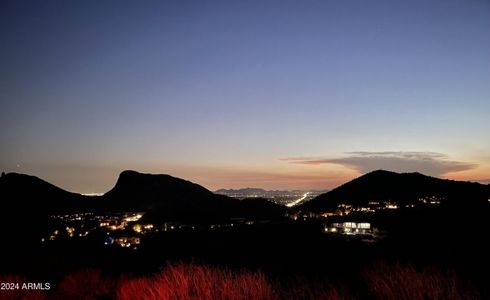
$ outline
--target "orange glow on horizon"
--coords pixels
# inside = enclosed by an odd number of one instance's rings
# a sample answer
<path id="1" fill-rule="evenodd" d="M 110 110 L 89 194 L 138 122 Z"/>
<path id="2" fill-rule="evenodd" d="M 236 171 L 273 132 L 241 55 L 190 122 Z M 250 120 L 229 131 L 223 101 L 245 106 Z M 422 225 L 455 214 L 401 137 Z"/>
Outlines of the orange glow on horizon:
<path id="1" fill-rule="evenodd" d="M 490 182 L 490 171 L 488 170 L 467 170 L 469 171 L 453 172 L 447 173 L 440 177 L 447 179 L 455 180 L 460 181 L 464 181 L 479 182 L 485 184 L 489 184 Z"/>

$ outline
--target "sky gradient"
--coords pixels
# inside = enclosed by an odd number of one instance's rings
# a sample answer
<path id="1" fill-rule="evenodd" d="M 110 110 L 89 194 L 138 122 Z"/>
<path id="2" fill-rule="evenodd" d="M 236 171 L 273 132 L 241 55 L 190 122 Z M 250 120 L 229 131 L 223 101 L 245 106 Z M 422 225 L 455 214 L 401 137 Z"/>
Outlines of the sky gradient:
<path id="1" fill-rule="evenodd" d="M 331 188 L 370 170 L 382 168 L 397 171 L 419 171 L 430 175 L 463 180 L 490 181 L 490 2 L 485 0 L 396 1 L 168 1 L 0 1 L 0 170 L 36 175 L 68 190 L 83 193 L 104 192 L 110 189 L 123 169 L 133 169 L 144 172 L 165 173 L 195 181 L 210 189 L 254 186 L 272 189 Z"/>

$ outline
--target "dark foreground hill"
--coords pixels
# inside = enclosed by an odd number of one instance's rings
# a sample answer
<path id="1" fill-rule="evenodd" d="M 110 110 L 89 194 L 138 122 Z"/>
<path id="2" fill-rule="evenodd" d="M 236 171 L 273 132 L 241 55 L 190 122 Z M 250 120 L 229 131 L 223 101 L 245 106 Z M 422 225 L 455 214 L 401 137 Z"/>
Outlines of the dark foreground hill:
<path id="1" fill-rule="evenodd" d="M 23 174 L 14 173 L 10 173 L 0 177 L 0 200 L 2 211 L 7 214 L 11 214 L 20 211 L 26 214 L 54 213 L 78 210 L 85 205 L 84 200 L 89 201 L 90 197 L 85 197 L 79 194 L 68 192 L 37 177 Z"/>
<path id="2" fill-rule="evenodd" d="M 365 206 L 371 201 L 379 202 L 390 201 L 398 204 L 413 203 L 424 197 L 437 197 L 444 204 L 455 206 L 467 207 L 485 203 L 490 197 L 490 187 L 479 183 L 448 180 L 431 177 L 418 173 L 398 173 L 381 170 L 377 170 L 359 177 L 331 191 L 321 195 L 304 204 L 297 207 L 299 210 L 319 212 L 334 208 L 341 203 L 359 206 Z"/>
<path id="3" fill-rule="evenodd" d="M 143 212 L 144 216 L 141 221 L 155 224 L 159 224 L 170 221 L 193 224 L 203 223 L 226 222 L 233 219 L 272 220 L 285 217 L 286 208 L 270 202 L 264 199 L 240 200 L 213 193 L 201 186 L 185 180 L 166 175 L 143 174 L 133 171 L 124 171 L 120 175 L 115 187 L 102 196 L 85 196 L 63 190 L 34 176 L 12 173 L 4 175 L 0 178 L 0 201 L 2 217 L 0 221 L 0 234 L 17 249 L 23 245 L 27 248 L 38 243 L 41 236 L 47 232 L 52 232 L 57 225 L 57 221 L 49 216 L 55 214 L 90 212 L 104 214 L 118 212 Z"/>

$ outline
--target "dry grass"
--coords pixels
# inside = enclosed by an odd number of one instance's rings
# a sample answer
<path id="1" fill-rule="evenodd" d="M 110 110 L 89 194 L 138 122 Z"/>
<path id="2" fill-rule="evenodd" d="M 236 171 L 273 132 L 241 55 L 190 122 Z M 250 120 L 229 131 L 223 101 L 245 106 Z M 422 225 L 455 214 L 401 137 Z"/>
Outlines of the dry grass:
<path id="1" fill-rule="evenodd" d="M 418 270 L 409 265 L 379 263 L 361 273 L 362 282 L 348 290 L 339 286 L 320 282 L 311 282 L 300 279 L 287 283 L 271 282 L 262 272 L 241 270 L 235 271 L 226 268 L 192 264 L 179 263 L 169 265 L 159 273 L 145 277 L 122 277 L 117 279 L 103 274 L 98 270 L 88 269 L 68 274 L 49 291 L 28 291 L 22 290 L 0 291 L 0 299 L 38 300 L 51 299 L 87 299 L 151 300 L 150 299 L 202 300 L 262 299 L 267 300 L 290 299 L 310 299 L 343 300 L 361 298 L 375 299 L 418 300 L 445 299 L 451 300 L 468 299 L 480 299 L 478 293 L 462 284 L 454 272 L 444 272 L 433 269 Z M 22 276 L 2 276 L 0 282 L 29 282 Z"/>
<path id="2" fill-rule="evenodd" d="M 378 263 L 371 269 L 364 272 L 364 277 L 367 287 L 376 299 L 397 300 L 415 300 L 438 299 L 454 300 L 469 299 L 480 299 L 478 293 L 462 286 L 455 273 L 451 271 L 443 272 L 438 270 L 430 269 L 419 271 L 412 266 L 408 265 L 388 265 L 384 263 Z"/>
<path id="3" fill-rule="evenodd" d="M 205 300 L 232 299 L 279 299 L 276 292 L 263 273 L 246 271 L 234 272 L 226 269 L 206 266 L 200 266 L 192 264 L 178 264 L 169 266 L 163 271 L 154 277 L 122 280 L 119 285 L 116 298 L 122 300 L 164 299 L 201 299 Z"/>

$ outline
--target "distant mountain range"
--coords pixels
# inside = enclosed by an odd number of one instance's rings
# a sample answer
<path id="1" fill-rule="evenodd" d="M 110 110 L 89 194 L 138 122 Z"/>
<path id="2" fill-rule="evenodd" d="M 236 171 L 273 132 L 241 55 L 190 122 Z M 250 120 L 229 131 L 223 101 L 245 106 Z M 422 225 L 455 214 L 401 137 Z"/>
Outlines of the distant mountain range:
<path id="1" fill-rule="evenodd" d="M 239 194 L 237 193 L 244 194 L 262 194 L 268 192 L 267 190 L 260 188 L 243 188 L 239 189 L 219 189 L 215 191 L 215 193 L 220 194 L 228 194 L 232 193 Z"/>
<path id="2" fill-rule="evenodd" d="M 313 199 L 295 208 L 304 211 L 320 212 L 328 210 L 336 207 L 340 204 L 350 204 L 356 206 L 366 206 L 370 201 L 379 202 L 385 202 L 389 201 L 398 204 L 412 203 L 419 200 L 420 198 L 433 196 L 442 199 L 443 204 L 459 206 L 472 206 L 485 203 L 490 199 L 490 186 L 472 182 L 465 182 L 435 178 L 418 173 L 398 173 L 381 170 L 377 170 L 359 177 Z"/>
<path id="3" fill-rule="evenodd" d="M 306 192 L 310 191 L 315 192 L 327 192 L 327 190 L 267 190 L 260 188 L 241 188 L 239 189 L 219 189 L 215 191 L 215 193 L 220 194 L 226 195 L 233 194 L 244 194 L 242 195 L 250 194 L 248 195 L 255 194 L 259 195 L 264 194 L 281 194 L 295 192 Z"/>

